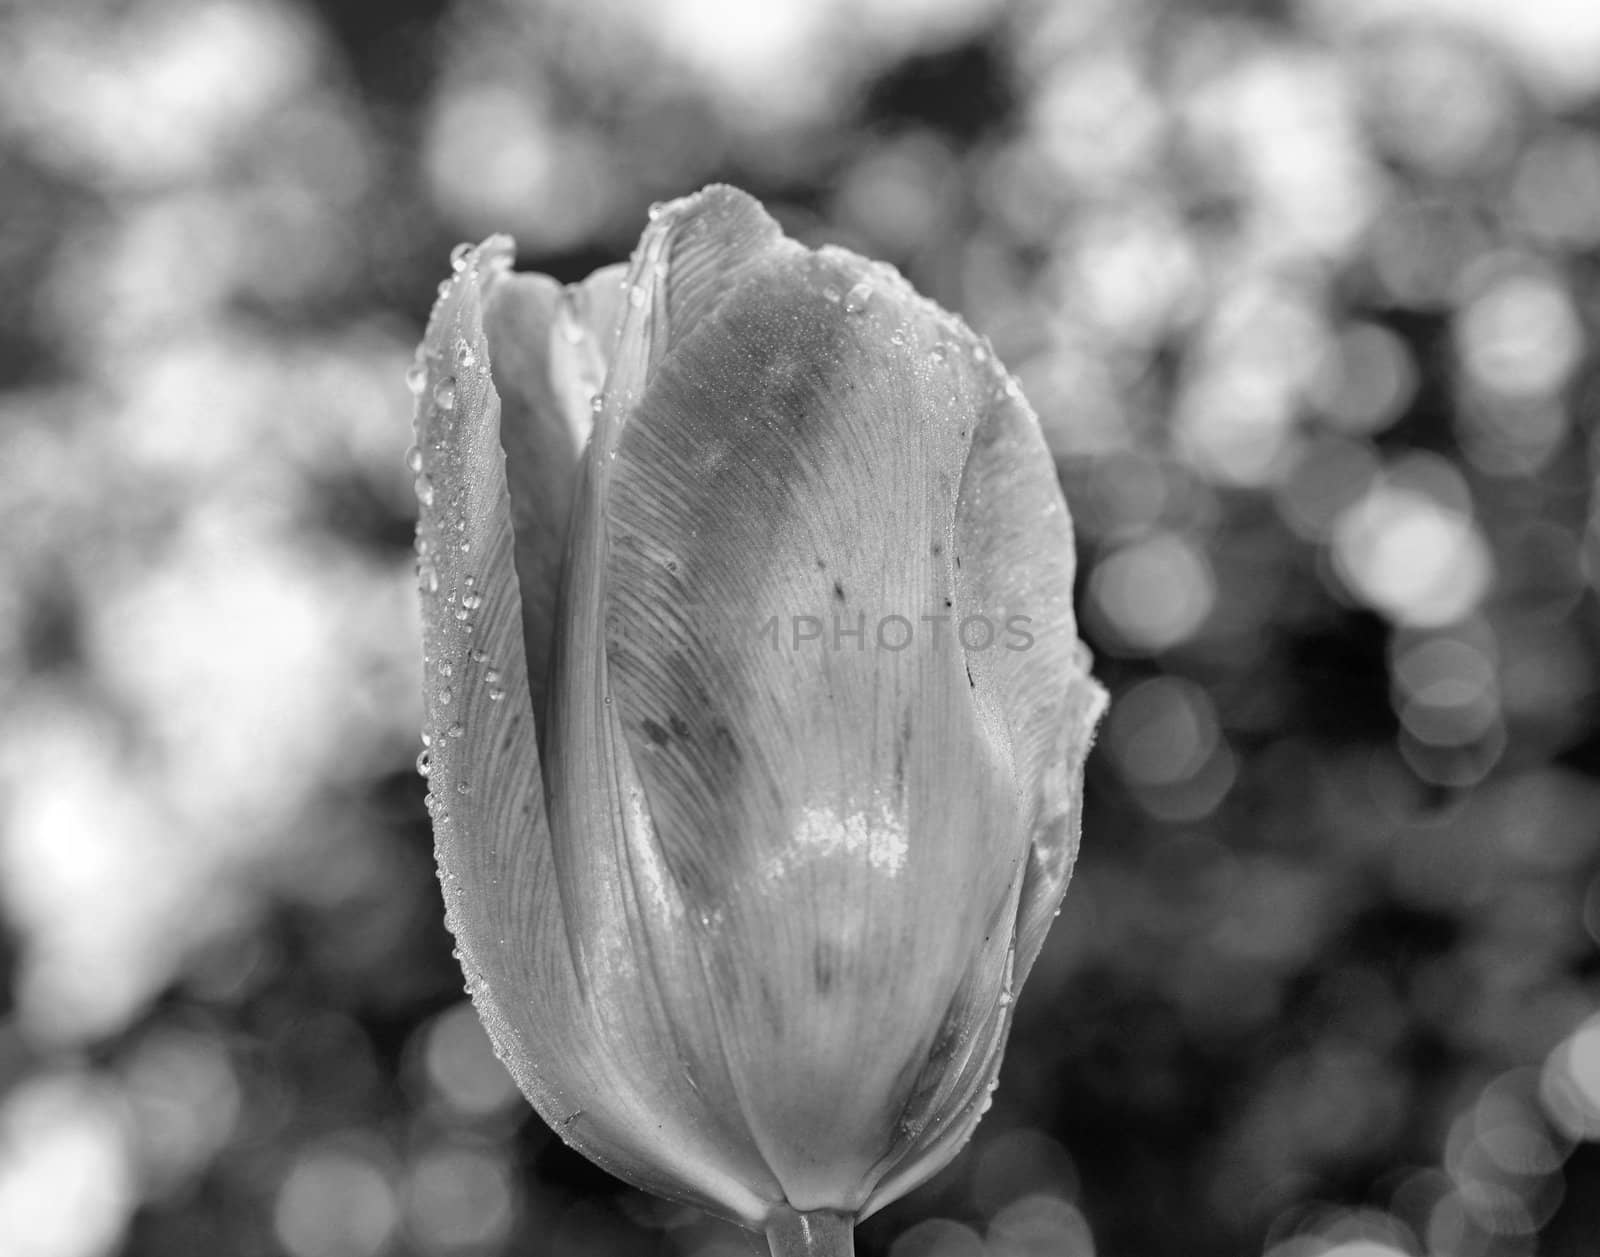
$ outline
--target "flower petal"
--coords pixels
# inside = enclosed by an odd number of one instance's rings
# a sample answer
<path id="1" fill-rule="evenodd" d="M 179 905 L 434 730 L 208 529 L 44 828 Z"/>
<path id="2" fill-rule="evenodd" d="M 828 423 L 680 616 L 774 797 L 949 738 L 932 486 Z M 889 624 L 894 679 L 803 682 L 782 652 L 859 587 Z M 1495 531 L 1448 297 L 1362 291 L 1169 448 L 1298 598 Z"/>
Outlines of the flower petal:
<path id="1" fill-rule="evenodd" d="M 625 946 L 606 957 L 604 986 L 583 983 L 580 959 L 568 947 L 567 921 L 582 910 L 614 922 L 637 910 L 613 872 L 588 888 L 563 881 L 554 858 L 524 651 L 522 601 L 514 569 L 511 501 L 506 480 L 500 398 L 487 370 L 491 348 L 482 326 L 485 296 L 507 280 L 512 245 L 500 236 L 471 253 L 433 312 L 424 346 L 429 374 L 417 414 L 417 436 L 429 481 L 420 498 L 419 548 L 424 548 L 423 611 L 433 816 L 447 915 L 474 1000 L 500 1055 L 542 1117 L 568 1142 L 614 1174 L 661 1194 L 692 1201 L 756 1225 L 765 1217 L 777 1188 L 761 1181 L 758 1160 L 721 1128 L 696 1092 L 651 1006 L 649 958 L 628 950 L 625 926 L 608 935 Z M 586 893 L 599 898 L 600 906 L 574 907 Z M 470 359 L 479 369 L 459 371 L 455 365 Z"/>
<path id="2" fill-rule="evenodd" d="M 957 603 L 963 614 L 1001 625 L 1020 612 L 1027 620 L 1015 622 L 1027 639 L 1015 638 L 999 649 L 969 652 L 969 665 L 981 700 L 1005 723 L 1033 837 L 1018 923 L 1015 981 L 1020 986 L 1032 966 L 1064 894 L 1078 850 L 1084 763 L 1107 699 L 1104 691 L 1090 675 L 1090 656 L 1077 635 L 1073 604 L 1076 552 L 1071 520 L 1038 421 L 1013 381 L 999 373 L 963 474 L 955 531 L 956 550 L 964 558 L 957 578 Z"/>
<path id="3" fill-rule="evenodd" d="M 579 461 L 593 426 L 592 399 L 601 391 L 617 334 L 627 267 L 621 264 L 595 272 L 582 284 L 564 288 L 542 274 L 504 274 L 487 289 L 483 318 L 494 382 L 501 399 L 501 429 L 515 540 L 516 569 L 522 596 L 525 640 L 535 716 L 542 722 L 562 563 L 579 475 Z"/>
<path id="4" fill-rule="evenodd" d="M 1000 988 L 969 982 L 972 964 L 1003 964 L 1029 842 L 1005 724 L 980 702 L 948 619 L 958 588 L 952 548 L 961 475 L 994 380 L 974 362 L 975 338 L 887 270 L 835 249 L 816 254 L 777 238 L 760 256 L 740 256 L 741 279 L 692 324 L 674 323 L 621 428 L 605 494 L 609 525 L 607 650 L 622 734 L 655 825 L 656 865 L 697 931 L 710 1004 L 739 1103 L 793 1207 L 857 1209 L 903 1136 L 898 1128 L 956 1003 L 988 999 L 983 1010 L 960 1008 L 960 1020 L 992 1014 Z M 667 248 L 688 238 L 693 202 L 658 221 Z M 799 639 L 814 623 L 824 638 Z"/>

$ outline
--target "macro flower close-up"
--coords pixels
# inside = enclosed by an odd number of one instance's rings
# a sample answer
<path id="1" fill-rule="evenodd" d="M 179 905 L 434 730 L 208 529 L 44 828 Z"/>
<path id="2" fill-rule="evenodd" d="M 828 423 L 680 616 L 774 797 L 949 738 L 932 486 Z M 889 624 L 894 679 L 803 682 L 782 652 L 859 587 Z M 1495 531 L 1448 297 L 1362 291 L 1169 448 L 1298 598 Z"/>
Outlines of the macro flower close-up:
<path id="1" fill-rule="evenodd" d="M 0 1257 L 1165 1257 L 1595 1257 L 1600 1250 L 1600 102 L 1600 5 L 1591 0 L 387 0 L 14 0 L 0 14 L 0 1092 Z"/>
<path id="2" fill-rule="evenodd" d="M 522 1090 L 562 1139 L 627 1180 L 766 1232 L 777 1255 L 849 1253 L 852 1224 L 942 1169 L 971 1135 L 996 1082 L 1013 1003 L 1064 895 L 1078 846 L 1084 760 L 1104 701 L 1074 627 L 1072 528 L 1037 421 L 988 345 L 886 268 L 839 249 L 810 250 L 789 240 L 751 197 L 719 185 L 654 210 L 634 258 L 569 287 L 512 271 L 508 239 L 459 250 L 410 376 L 417 399 L 418 572 L 424 612 L 429 799 L 451 929 L 480 1015 Z"/>

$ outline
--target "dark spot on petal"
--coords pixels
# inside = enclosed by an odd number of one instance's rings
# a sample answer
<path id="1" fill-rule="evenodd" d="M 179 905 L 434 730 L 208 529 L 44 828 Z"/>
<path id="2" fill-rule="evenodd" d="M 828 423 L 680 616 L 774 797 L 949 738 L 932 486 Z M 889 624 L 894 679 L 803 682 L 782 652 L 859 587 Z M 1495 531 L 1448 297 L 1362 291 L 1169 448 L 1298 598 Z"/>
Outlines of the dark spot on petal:
<path id="1" fill-rule="evenodd" d="M 833 587 L 834 596 L 840 603 L 844 602 L 846 597 L 842 582 L 835 580 Z"/>
<path id="2" fill-rule="evenodd" d="M 836 961 L 831 947 L 825 943 L 818 943 L 814 949 L 813 960 L 813 973 L 815 985 L 819 994 L 826 995 L 834 984 L 836 973 Z"/>
<path id="3" fill-rule="evenodd" d="M 819 570 L 825 570 L 827 565 L 824 559 L 820 555 L 816 559 L 816 565 Z"/>
<path id="4" fill-rule="evenodd" d="M 941 556 L 943 552 L 943 547 L 941 542 L 934 542 L 931 549 L 934 556 Z"/>
<path id="5" fill-rule="evenodd" d="M 783 1022 L 782 1012 L 769 979 L 763 975 L 759 981 L 759 989 L 762 1011 L 770 1029 L 775 1035 L 781 1031 Z"/>
<path id="6" fill-rule="evenodd" d="M 968 664 L 966 668 L 966 672 L 970 687 L 975 689 L 975 683 L 970 668 L 970 664 Z"/>
<path id="7" fill-rule="evenodd" d="M 655 746 L 665 746 L 669 740 L 669 735 L 666 729 L 650 718 L 645 718 L 642 722 L 642 730 Z"/>
<path id="8" fill-rule="evenodd" d="M 715 751 L 731 765 L 736 765 L 742 761 L 742 754 L 733 733 L 726 725 L 719 723 L 712 729 L 712 741 Z"/>
<path id="9" fill-rule="evenodd" d="M 953 605 L 953 600 L 947 596 L 943 601 L 945 608 L 950 609 Z"/>
<path id="10" fill-rule="evenodd" d="M 687 738 L 690 732 L 688 724 L 677 714 L 669 716 L 669 725 L 672 733 L 681 738 Z"/>

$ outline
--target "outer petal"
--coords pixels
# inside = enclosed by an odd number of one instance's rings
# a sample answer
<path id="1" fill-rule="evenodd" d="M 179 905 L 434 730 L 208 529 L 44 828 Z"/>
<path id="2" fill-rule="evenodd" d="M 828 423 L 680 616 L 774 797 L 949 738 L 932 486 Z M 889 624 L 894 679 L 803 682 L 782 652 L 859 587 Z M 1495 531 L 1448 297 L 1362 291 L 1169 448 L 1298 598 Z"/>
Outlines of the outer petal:
<path id="1" fill-rule="evenodd" d="M 553 857 L 523 645 L 522 603 L 514 570 L 511 507 L 501 446 L 500 397 L 488 373 L 490 346 L 482 328 L 484 295 L 506 280 L 511 242 L 498 237 L 471 253 L 433 313 L 425 345 L 428 378 L 417 409 L 417 438 L 424 460 L 419 531 L 433 814 L 447 914 L 473 997 L 500 1055 L 532 1103 L 561 1136 L 607 1169 L 646 1188 L 757 1223 L 777 1193 L 736 1137 L 721 1129 L 644 1012 L 653 988 L 646 958 L 626 951 L 609 958 L 603 990 L 582 981 L 583 961 L 568 948 L 567 922 L 585 888 L 562 882 Z M 610 919 L 633 910 L 613 875 L 587 889 L 606 902 L 597 912 Z"/>
<path id="2" fill-rule="evenodd" d="M 1033 812 L 1019 781 L 1001 694 L 982 696 L 949 620 L 958 594 L 956 517 L 962 475 L 996 381 L 970 333 L 887 271 L 837 250 L 815 255 L 781 239 L 753 201 L 719 188 L 671 208 L 652 231 L 661 251 L 683 249 L 703 215 L 737 223 L 729 238 L 772 242 L 736 263 L 742 277 L 689 324 L 671 323 L 671 349 L 658 355 L 621 430 L 602 509 L 609 522 L 607 649 L 622 733 L 654 824 L 651 867 L 695 939 L 705 984 L 684 997 L 679 1020 L 711 1021 L 738 1106 L 793 1207 L 855 1210 L 930 1121 L 987 1081 L 1010 948 Z M 823 641 L 795 641 L 796 617 L 826 634 Z M 879 649 L 880 625 L 901 645 Z"/>
<path id="3" fill-rule="evenodd" d="M 1019 986 L 1030 970 L 1065 891 L 1078 848 L 1084 764 L 1107 699 L 1089 672 L 1091 658 L 1077 635 L 1073 606 L 1076 555 L 1072 523 L 1037 419 L 1014 382 L 1004 377 L 990 396 L 962 478 L 955 532 L 957 552 L 963 559 L 958 576 L 958 606 L 999 626 L 1020 612 L 1016 634 L 987 651 L 968 651 L 979 697 L 1004 724 L 1015 759 L 1018 785 L 1027 804 L 1032 842 L 1018 921 L 1015 979 Z"/>
<path id="4" fill-rule="evenodd" d="M 1012 953 L 1003 982 L 1008 1006 L 1030 970 L 1067 886 L 1078 843 L 1084 761 L 1105 702 L 1104 690 L 1088 675 L 1089 658 L 1076 633 L 1072 604 L 1075 556 L 1071 524 L 1039 425 L 1013 381 L 997 372 L 962 478 L 955 528 L 957 611 L 976 626 L 1002 626 L 989 648 L 966 652 L 976 698 L 992 718 L 1004 724 L 1032 840 L 1016 911 Z M 952 1060 L 939 1093 L 925 1106 L 930 1116 L 863 1211 L 870 1214 L 930 1177 L 951 1160 L 974 1131 L 997 1078 L 1010 1015 L 995 1015 L 978 999 L 953 1007 L 948 1035 L 969 1045 L 964 1061 Z M 976 351 L 989 358 L 988 346 L 974 345 Z"/>

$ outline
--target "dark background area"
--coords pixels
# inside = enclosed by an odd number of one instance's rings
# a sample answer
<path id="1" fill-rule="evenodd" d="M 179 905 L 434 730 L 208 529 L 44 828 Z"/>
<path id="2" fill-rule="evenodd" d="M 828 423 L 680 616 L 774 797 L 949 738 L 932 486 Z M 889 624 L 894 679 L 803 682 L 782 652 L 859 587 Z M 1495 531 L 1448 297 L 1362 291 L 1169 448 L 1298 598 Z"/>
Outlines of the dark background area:
<path id="1" fill-rule="evenodd" d="M 1590 1257 L 1600 1251 L 1600 744 L 1595 727 L 1600 248 L 1600 16 L 1586 3 L 1387 3 L 1003 3 L 999 0 L 297 4 L 279 0 L 67 0 L 0 11 L 0 509 L 6 559 L 0 606 L 0 1251 L 11 1257 L 650 1255 L 725 1257 L 759 1251 L 740 1232 L 627 1190 L 562 1147 L 509 1085 L 465 1001 L 442 916 L 415 759 L 421 715 L 405 368 L 454 243 L 506 229 L 522 265 L 571 281 L 631 250 L 650 203 L 723 179 L 759 195 L 793 235 L 882 257 L 992 340 L 1039 412 L 1079 528 L 1082 623 L 1115 701 L 1090 766 L 1082 857 L 1063 912 L 1023 997 L 993 1111 L 950 1169 L 860 1228 L 864 1257 Z"/>

